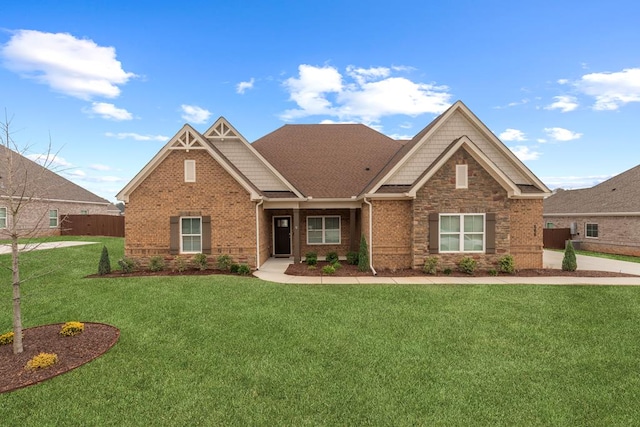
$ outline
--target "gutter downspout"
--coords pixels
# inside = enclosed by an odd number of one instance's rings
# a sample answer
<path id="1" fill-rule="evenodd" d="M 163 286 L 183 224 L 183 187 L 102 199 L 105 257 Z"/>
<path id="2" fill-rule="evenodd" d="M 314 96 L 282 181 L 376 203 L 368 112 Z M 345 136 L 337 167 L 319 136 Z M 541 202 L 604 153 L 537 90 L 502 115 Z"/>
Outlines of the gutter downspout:
<path id="1" fill-rule="evenodd" d="M 259 270 L 260 266 L 260 238 L 259 215 L 259 207 L 264 203 L 264 199 L 260 199 L 260 202 L 256 204 L 256 251 L 256 270 Z"/>
<path id="2" fill-rule="evenodd" d="M 377 276 L 377 273 L 373 266 L 373 255 L 372 251 L 373 247 L 372 222 L 372 204 L 368 201 L 367 201 L 366 197 L 363 197 L 363 201 L 369 206 L 369 235 L 370 239 L 369 244 L 369 256 L 370 268 L 374 276 Z"/>

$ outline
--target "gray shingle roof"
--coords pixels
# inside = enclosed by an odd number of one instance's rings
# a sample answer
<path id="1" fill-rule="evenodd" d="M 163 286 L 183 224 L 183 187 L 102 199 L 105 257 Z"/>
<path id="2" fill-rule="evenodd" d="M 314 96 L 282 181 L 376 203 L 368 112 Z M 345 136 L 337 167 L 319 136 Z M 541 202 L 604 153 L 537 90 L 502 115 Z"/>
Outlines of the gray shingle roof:
<path id="1" fill-rule="evenodd" d="M 609 213 L 640 212 L 640 164 L 591 188 L 574 190 L 559 190 L 544 201 L 544 214 L 568 213 Z"/>

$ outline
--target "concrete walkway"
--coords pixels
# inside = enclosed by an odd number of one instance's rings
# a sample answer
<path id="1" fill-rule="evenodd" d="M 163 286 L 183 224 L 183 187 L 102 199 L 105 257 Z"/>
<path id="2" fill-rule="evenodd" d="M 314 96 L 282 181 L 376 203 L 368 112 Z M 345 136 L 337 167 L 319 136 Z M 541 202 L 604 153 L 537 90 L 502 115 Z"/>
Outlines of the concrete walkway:
<path id="1" fill-rule="evenodd" d="M 587 277 L 568 277 L 564 276 L 552 277 L 515 277 L 503 275 L 495 277 L 432 277 L 428 276 L 408 277 L 376 277 L 372 276 L 356 277 L 308 276 L 292 276 L 284 274 L 288 266 L 294 260 L 285 258 L 269 258 L 254 275 L 263 280 L 279 283 L 294 284 L 530 284 L 553 285 L 633 285 L 640 286 L 640 277 L 604 277 L 599 278 Z M 640 275 L 640 263 L 633 263 L 586 256 L 578 256 L 577 261 L 579 269 L 586 270 L 612 271 Z M 545 251 L 543 261 L 545 268 L 561 268 L 563 252 Z"/>
<path id="2" fill-rule="evenodd" d="M 31 243 L 24 245 L 19 245 L 19 250 L 23 252 L 25 251 L 51 249 L 63 247 L 77 246 L 91 244 L 95 244 L 98 242 L 72 241 L 59 241 L 55 242 Z M 5 254 L 11 253 L 11 244 L 4 244 L 0 246 L 0 255 Z"/>

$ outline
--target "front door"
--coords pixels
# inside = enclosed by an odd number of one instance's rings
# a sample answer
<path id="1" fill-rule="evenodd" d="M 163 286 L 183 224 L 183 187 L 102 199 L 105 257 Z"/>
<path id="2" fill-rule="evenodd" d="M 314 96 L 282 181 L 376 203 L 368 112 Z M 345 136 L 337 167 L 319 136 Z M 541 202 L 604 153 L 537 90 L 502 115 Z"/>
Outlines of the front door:
<path id="1" fill-rule="evenodd" d="M 273 216 L 274 240 L 274 256 L 291 256 L 291 216 Z"/>

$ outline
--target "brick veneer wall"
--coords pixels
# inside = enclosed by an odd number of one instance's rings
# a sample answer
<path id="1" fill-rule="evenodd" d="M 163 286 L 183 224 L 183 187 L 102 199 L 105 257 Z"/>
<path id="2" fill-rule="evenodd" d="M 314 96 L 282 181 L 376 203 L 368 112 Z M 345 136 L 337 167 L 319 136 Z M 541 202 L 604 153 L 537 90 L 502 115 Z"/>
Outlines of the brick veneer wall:
<path id="1" fill-rule="evenodd" d="M 591 251 L 634 256 L 640 256 L 640 216 L 620 216 L 614 217 L 597 216 L 593 217 L 545 217 L 544 222 L 553 224 L 555 228 L 569 228 L 574 221 L 577 225 L 578 234 L 572 237 L 576 240 L 580 241 L 580 249 Z M 591 223 L 598 224 L 598 238 L 586 238 L 586 224 Z"/>
<path id="2" fill-rule="evenodd" d="M 373 200 L 373 232 L 374 236 L 372 248 L 374 269 L 389 269 L 410 268 L 412 264 L 411 242 L 412 238 L 412 201 L 406 200 L 389 201 L 385 200 Z"/>
<path id="3" fill-rule="evenodd" d="M 173 150 L 130 195 L 126 208 L 125 235 L 125 255 L 140 260 L 144 265 L 152 255 L 161 255 L 170 260 L 170 216 L 211 216 L 211 243 L 212 253 L 210 258 L 212 262 L 221 254 L 229 254 L 237 262 L 249 264 L 252 268 L 256 267 L 256 241 L 255 202 L 251 202 L 249 193 L 204 150 Z M 185 159 L 196 160 L 196 182 L 184 182 L 184 163 Z"/>

